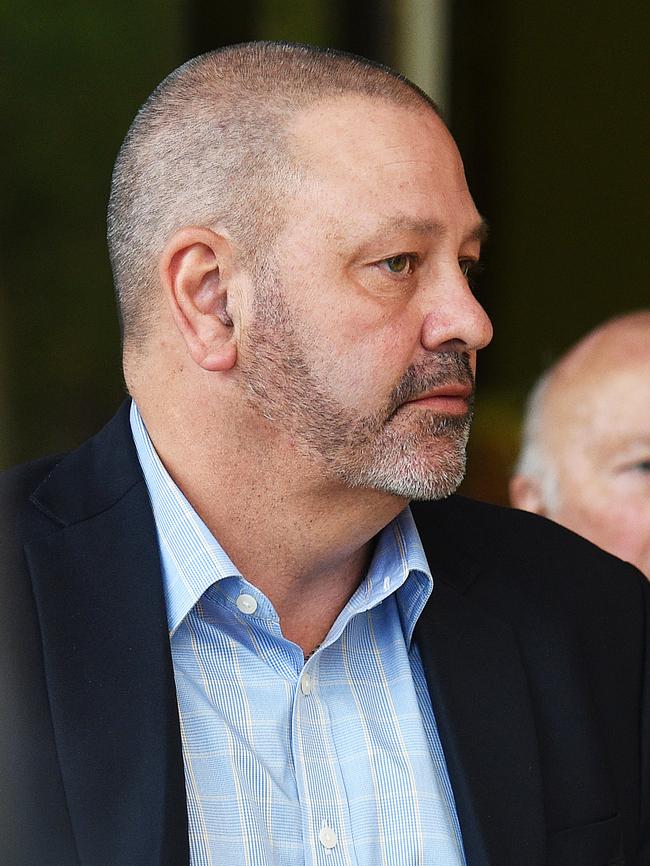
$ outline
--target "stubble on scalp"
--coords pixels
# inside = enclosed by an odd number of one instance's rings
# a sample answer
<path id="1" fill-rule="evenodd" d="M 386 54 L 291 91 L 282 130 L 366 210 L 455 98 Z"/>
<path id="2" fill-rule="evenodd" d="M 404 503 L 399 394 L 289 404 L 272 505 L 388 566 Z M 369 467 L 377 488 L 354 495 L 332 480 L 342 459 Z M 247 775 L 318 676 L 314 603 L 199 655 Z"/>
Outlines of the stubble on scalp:
<path id="1" fill-rule="evenodd" d="M 173 232 L 188 224 L 206 226 L 229 233 L 245 266 L 254 264 L 280 231 L 286 217 L 284 202 L 302 183 L 302 166 L 296 164 L 287 130 L 295 116 L 324 100 L 350 93 L 411 108 L 438 111 L 429 97 L 398 73 L 366 59 L 335 50 L 282 42 L 258 42 L 224 47 L 188 61 L 162 81 L 138 112 L 122 145 L 114 167 L 108 211 L 108 242 L 126 354 L 144 352 L 156 331 L 161 295 L 157 268 L 160 255 Z"/>
<path id="2" fill-rule="evenodd" d="M 441 415 L 425 409 L 404 407 L 405 403 L 437 387 L 459 383 L 474 386 L 473 376 L 467 355 L 451 352 L 434 353 L 427 361 L 409 367 L 394 388 L 384 406 L 372 413 L 364 415 L 344 406 L 328 391 L 325 383 L 315 376 L 302 342 L 295 329 L 291 312 L 282 295 L 280 281 L 266 262 L 257 272 L 252 316 L 240 357 L 240 372 L 246 402 L 270 424 L 290 436 L 296 448 L 305 456 L 319 460 L 327 473 L 351 488 L 369 488 L 409 499 L 431 500 L 445 498 L 458 488 L 465 474 L 466 448 L 472 417 L 473 399 L 464 416 Z"/>

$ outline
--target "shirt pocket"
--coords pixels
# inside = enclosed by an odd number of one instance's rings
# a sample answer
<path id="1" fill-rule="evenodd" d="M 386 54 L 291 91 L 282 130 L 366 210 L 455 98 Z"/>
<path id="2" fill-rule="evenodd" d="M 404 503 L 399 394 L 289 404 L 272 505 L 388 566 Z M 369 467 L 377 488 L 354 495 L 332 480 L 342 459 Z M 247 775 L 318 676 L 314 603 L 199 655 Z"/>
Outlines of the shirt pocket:
<path id="1" fill-rule="evenodd" d="M 627 866 L 623 853 L 621 825 L 620 817 L 616 815 L 608 819 L 590 824 L 572 827 L 551 835 L 548 841 L 548 866 Z"/>

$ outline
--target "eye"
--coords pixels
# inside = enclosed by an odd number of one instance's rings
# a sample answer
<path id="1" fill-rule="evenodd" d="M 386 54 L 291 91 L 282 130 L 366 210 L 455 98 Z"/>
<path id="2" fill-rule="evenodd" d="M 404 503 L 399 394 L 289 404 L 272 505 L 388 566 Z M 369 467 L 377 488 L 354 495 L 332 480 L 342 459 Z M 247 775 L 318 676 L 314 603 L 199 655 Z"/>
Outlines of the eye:
<path id="1" fill-rule="evenodd" d="M 625 476 L 629 476 L 646 479 L 650 480 L 650 459 L 641 459 L 623 463 L 620 467 L 619 472 Z"/>
<path id="2" fill-rule="evenodd" d="M 484 270 L 484 266 L 480 261 L 473 259 L 459 259 L 459 266 L 470 288 L 474 290 L 477 284 L 478 278 Z"/>
<path id="3" fill-rule="evenodd" d="M 410 253 L 402 253 L 383 260 L 378 264 L 393 275 L 410 275 L 414 271 L 417 260 L 417 255 Z"/>

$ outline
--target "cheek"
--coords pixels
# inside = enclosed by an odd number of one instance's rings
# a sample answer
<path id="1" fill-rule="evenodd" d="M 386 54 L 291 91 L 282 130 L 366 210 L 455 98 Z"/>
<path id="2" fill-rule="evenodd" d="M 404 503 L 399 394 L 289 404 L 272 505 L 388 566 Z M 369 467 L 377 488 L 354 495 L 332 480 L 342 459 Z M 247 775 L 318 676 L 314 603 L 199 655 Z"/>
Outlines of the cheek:
<path id="1" fill-rule="evenodd" d="M 357 335 L 356 341 L 346 343 L 338 350 L 321 359 L 317 376 L 323 381 L 327 381 L 341 403 L 364 414 L 373 412 L 386 403 L 390 395 L 411 362 L 409 353 L 398 350 L 395 341 L 384 340 L 362 339 Z"/>
<path id="2" fill-rule="evenodd" d="M 385 402 L 397 383 L 416 358 L 418 342 L 413 336 L 413 328 L 403 321 L 397 323 L 385 316 L 358 316 L 334 310 L 328 314 L 328 321 L 321 320 L 311 341 L 314 372 L 321 381 L 329 383 L 332 390 L 343 404 L 365 411 L 372 411 Z"/>
<path id="3" fill-rule="evenodd" d="M 635 498 L 622 495 L 619 490 L 599 493 L 592 490 L 591 495 L 565 503 L 558 516 L 558 521 L 616 556 L 639 565 L 647 560 L 650 550 L 650 505 L 646 502 L 637 502 Z"/>
<path id="4" fill-rule="evenodd" d="M 319 330 L 334 343 L 343 347 L 367 344 L 377 346 L 382 346 L 387 350 L 402 343 L 410 341 L 419 341 L 421 326 L 421 318 L 403 305 L 374 303 L 363 297 L 349 297 L 320 310 L 318 317 Z"/>

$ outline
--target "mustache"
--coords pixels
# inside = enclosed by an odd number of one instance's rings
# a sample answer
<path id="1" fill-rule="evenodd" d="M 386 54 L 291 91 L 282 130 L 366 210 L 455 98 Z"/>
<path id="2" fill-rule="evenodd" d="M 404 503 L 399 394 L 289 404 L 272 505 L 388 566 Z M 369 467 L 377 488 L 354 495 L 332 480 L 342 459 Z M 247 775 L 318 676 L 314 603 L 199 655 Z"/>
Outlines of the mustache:
<path id="1" fill-rule="evenodd" d="M 450 352 L 436 354 L 435 360 L 413 365 L 408 368 L 392 392 L 389 398 L 389 410 L 392 416 L 405 402 L 418 398 L 432 389 L 453 385 L 469 386 L 472 390 L 468 401 L 470 410 L 474 402 L 475 381 L 468 356 L 462 353 Z"/>

